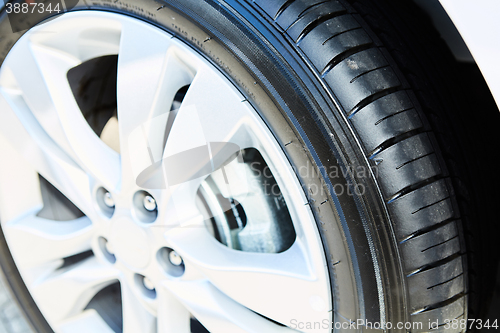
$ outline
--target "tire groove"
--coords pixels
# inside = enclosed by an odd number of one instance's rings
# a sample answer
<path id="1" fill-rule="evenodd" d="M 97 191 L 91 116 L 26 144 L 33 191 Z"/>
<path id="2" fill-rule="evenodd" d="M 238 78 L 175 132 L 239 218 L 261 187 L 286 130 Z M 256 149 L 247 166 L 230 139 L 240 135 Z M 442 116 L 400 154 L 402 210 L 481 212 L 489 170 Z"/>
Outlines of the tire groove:
<path id="1" fill-rule="evenodd" d="M 435 181 L 439 180 L 443 178 L 442 174 L 441 174 L 426 179 L 416 183 L 408 186 L 402 189 L 389 198 L 389 200 L 385 203 L 389 204 L 394 201 L 398 199 L 398 198 L 416 190 L 417 190 Z"/>
<path id="2" fill-rule="evenodd" d="M 381 98 L 401 90 L 402 90 L 400 85 L 396 87 L 391 87 L 378 92 L 371 95 L 365 98 L 356 104 L 347 114 L 348 119 L 351 119 L 358 111 L 367 106 L 373 102 Z M 340 60 L 341 61 L 348 57 L 357 53 L 359 52 L 356 52 L 352 54 L 351 54 Z M 370 47 L 359 51 L 360 52 L 368 49 L 372 47 Z"/>
<path id="3" fill-rule="evenodd" d="M 438 223 L 437 223 L 429 227 L 421 229 L 411 234 L 403 239 L 403 240 L 399 241 L 399 244 L 402 244 L 414 238 L 427 233 L 433 231 L 442 227 L 458 220 L 460 219 L 456 218 L 451 218 Z"/>
<path id="4" fill-rule="evenodd" d="M 448 263 L 461 256 L 462 256 L 462 252 L 456 252 L 444 258 L 433 262 L 422 266 L 418 268 L 406 275 L 406 277 L 414 276 L 415 275 L 424 272 L 433 268 L 439 267 L 444 265 Z"/>
<path id="5" fill-rule="evenodd" d="M 302 31 L 297 38 L 298 39 L 294 42 L 298 45 L 303 38 L 311 31 L 322 23 L 326 21 L 345 14 L 348 11 L 344 9 L 337 12 L 331 13 L 317 18 L 309 23 Z M 299 21 L 297 20 L 291 25 L 286 29 L 289 30 L 295 24 Z"/>
<path id="6" fill-rule="evenodd" d="M 448 196 L 444 198 L 437 201 L 433 203 L 422 207 L 410 213 L 412 214 L 412 215 L 422 210 L 430 207 L 444 201 L 451 198 L 449 197 L 451 196 Z"/>
<path id="7" fill-rule="evenodd" d="M 303 17 L 309 12 L 313 9 L 324 4 L 329 2 L 329 0 L 326 0 L 321 2 L 308 7 L 309 8 L 304 9 L 298 16 L 297 20 L 292 23 L 292 25 L 297 21 Z"/>
<path id="8" fill-rule="evenodd" d="M 336 37 L 341 35 L 355 30 L 359 30 L 363 28 L 361 27 L 354 27 L 334 34 L 327 38 L 321 45 L 323 46 L 330 40 Z"/>
<path id="9" fill-rule="evenodd" d="M 396 170 L 398 170 L 406 165 L 410 164 L 416 161 L 421 159 L 432 155 L 436 153 L 435 152 L 432 152 L 425 154 L 421 156 L 415 158 L 409 161 L 403 163 L 396 167 Z"/>
<path id="10" fill-rule="evenodd" d="M 442 245 L 458 237 L 458 235 L 456 235 L 444 241 L 437 244 L 435 244 L 429 247 L 422 250 L 420 251 L 423 252 L 424 252 L 435 247 Z"/>
<path id="11" fill-rule="evenodd" d="M 365 75 L 374 71 L 389 67 L 391 66 L 389 64 L 380 67 L 369 70 L 357 75 L 352 79 L 351 79 L 350 83 L 352 83 L 356 81 L 359 78 Z"/>
<path id="12" fill-rule="evenodd" d="M 382 118 L 377 121 L 374 125 L 376 126 L 380 124 L 382 122 L 392 117 L 407 111 L 414 109 L 413 105 L 412 107 L 406 108 L 402 110 L 389 115 Z"/>
<path id="13" fill-rule="evenodd" d="M 320 73 L 321 77 L 323 78 L 337 65 L 342 61 L 349 57 L 358 53 L 369 49 L 373 47 L 373 42 L 370 42 L 370 43 L 354 47 L 339 54 L 333 58 L 328 62 Z"/>
<path id="14" fill-rule="evenodd" d="M 432 286 L 426 288 L 429 290 L 438 286 L 443 285 L 452 281 L 455 279 L 459 278 L 459 277 L 464 275 L 463 271 L 462 273 L 459 274 L 443 282 L 436 284 Z"/>
<path id="15" fill-rule="evenodd" d="M 420 128 L 416 128 L 418 129 L 411 130 L 391 138 L 383 142 L 369 153 L 368 155 L 368 159 L 372 160 L 375 156 L 389 148 L 393 146 L 402 141 L 412 137 L 426 132 L 426 131 Z"/>
<path id="16" fill-rule="evenodd" d="M 279 17 L 291 4 L 295 2 L 295 0 L 287 0 L 279 9 L 276 14 L 274 18 L 274 21 L 276 21 Z"/>
<path id="17" fill-rule="evenodd" d="M 436 303 L 430 305 L 423 308 L 412 313 L 411 312 L 411 316 L 423 313 L 439 308 L 443 307 L 452 303 L 458 300 L 466 295 L 466 294 L 467 293 L 461 292 L 443 301 Z"/>

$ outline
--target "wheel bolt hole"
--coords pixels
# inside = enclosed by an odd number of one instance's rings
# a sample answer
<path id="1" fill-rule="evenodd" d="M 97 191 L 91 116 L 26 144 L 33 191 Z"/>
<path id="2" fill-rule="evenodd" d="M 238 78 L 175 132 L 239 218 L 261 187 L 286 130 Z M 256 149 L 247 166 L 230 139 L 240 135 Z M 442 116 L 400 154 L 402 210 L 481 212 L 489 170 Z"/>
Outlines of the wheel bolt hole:
<path id="1" fill-rule="evenodd" d="M 100 210 L 107 218 L 111 218 L 113 216 L 115 209 L 115 204 L 114 199 L 111 193 L 101 186 L 97 191 L 96 196 L 96 198 L 97 204 Z"/>
<path id="2" fill-rule="evenodd" d="M 136 284 L 139 288 L 144 296 L 145 296 L 150 299 L 155 299 L 156 297 L 156 290 L 154 285 L 152 281 L 147 277 L 140 274 L 135 274 L 134 279 Z"/>
<path id="3" fill-rule="evenodd" d="M 184 274 L 185 268 L 184 262 L 180 255 L 172 249 L 167 247 L 165 247 L 160 249 L 157 253 L 157 259 L 160 265 L 167 274 L 175 277 L 179 277 Z"/>
<path id="4" fill-rule="evenodd" d="M 113 255 L 113 250 L 110 243 L 109 243 L 107 239 L 103 237 L 99 237 L 98 240 L 99 247 L 103 255 L 109 262 L 114 264 L 116 262 L 116 258 L 114 254 Z"/>
<path id="5" fill-rule="evenodd" d="M 152 195 L 145 191 L 139 191 L 134 194 L 133 201 L 133 211 L 136 217 L 142 222 L 147 223 L 151 223 L 155 221 L 157 217 L 158 213 L 158 209 L 156 201 Z"/>

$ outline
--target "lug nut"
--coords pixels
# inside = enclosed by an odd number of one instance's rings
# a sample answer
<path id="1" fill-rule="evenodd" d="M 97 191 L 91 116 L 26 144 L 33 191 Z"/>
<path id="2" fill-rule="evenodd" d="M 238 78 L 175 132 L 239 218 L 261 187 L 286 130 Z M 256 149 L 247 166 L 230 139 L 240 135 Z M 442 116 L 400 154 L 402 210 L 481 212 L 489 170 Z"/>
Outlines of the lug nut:
<path id="1" fill-rule="evenodd" d="M 143 205 L 146 210 L 151 212 L 156 210 L 157 209 L 157 205 L 155 199 L 149 195 L 146 195 L 143 200 Z"/>
<path id="2" fill-rule="evenodd" d="M 113 198 L 110 192 L 106 192 L 105 194 L 104 192 L 103 200 L 105 205 L 110 208 L 113 208 L 115 205 Z"/>
<path id="3" fill-rule="evenodd" d="M 101 236 L 99 237 L 98 238 L 98 244 L 102 254 L 103 254 L 104 258 L 108 260 L 110 263 L 114 264 L 116 261 L 116 256 L 115 258 L 113 247 L 107 239 Z"/>
<path id="4" fill-rule="evenodd" d="M 154 284 L 153 283 L 149 278 L 145 277 L 143 277 L 143 283 L 145 287 L 149 290 L 155 290 Z"/>
<path id="5" fill-rule="evenodd" d="M 169 261 L 170 261 L 172 265 L 176 266 L 180 266 L 183 262 L 181 256 L 174 251 L 170 251 L 169 256 Z"/>

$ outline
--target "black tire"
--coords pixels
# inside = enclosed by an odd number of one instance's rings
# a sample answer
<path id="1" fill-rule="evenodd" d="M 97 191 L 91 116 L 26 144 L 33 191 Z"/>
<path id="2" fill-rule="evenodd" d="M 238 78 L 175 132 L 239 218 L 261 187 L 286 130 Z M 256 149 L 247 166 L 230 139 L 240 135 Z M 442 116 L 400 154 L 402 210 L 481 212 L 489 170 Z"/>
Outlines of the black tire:
<path id="1" fill-rule="evenodd" d="M 477 247 L 477 239 L 483 235 L 488 212 L 479 212 L 495 198 L 474 184 L 473 164 L 462 162 L 474 145 L 474 131 L 462 125 L 455 115 L 465 108 L 453 96 L 449 89 L 458 89 L 451 78 L 450 56 L 424 16 L 410 2 L 390 1 L 297 0 L 213 1 L 180 1 L 124 0 L 118 1 L 94 0 L 73 8 L 114 11 L 141 18 L 173 33 L 211 60 L 237 85 L 259 112 L 272 130 L 295 167 L 312 166 L 316 172 L 298 176 L 306 191 L 317 220 L 329 263 L 334 302 L 334 322 L 364 320 L 374 323 L 423 323 L 405 331 L 429 331 L 429 323 L 438 323 L 440 331 L 461 331 L 444 326 L 447 320 L 476 317 L 487 287 L 479 287 L 485 269 L 483 261 L 494 262 L 495 258 L 476 259 L 490 253 L 490 249 Z M 0 64 L 15 41 L 23 33 L 11 34 L 5 12 L 0 14 L 0 41 Z M 18 275 L 13 274 L 11 286 L 24 308 L 33 309 L 33 304 Z M 45 331 L 40 312 L 26 311 L 29 320 L 41 331 Z M 1 261 L 4 272 L 16 271 L 12 259 Z M 474 235 L 478 223 L 483 224 L 483 233 Z M 423 27 L 426 34 L 424 38 L 414 32 Z M 335 191 L 343 186 L 350 191 L 341 194 Z M 343 171 L 335 174 L 330 173 L 335 167 Z M 469 303 L 470 289 L 476 292 Z M 467 249 L 475 250 L 475 256 L 468 254 Z M 2 256 L 11 258 L 5 249 Z M 461 134 L 464 127 L 468 137 Z"/>
<path id="2" fill-rule="evenodd" d="M 275 2 L 257 1 L 308 58 L 326 86 L 338 100 L 341 110 L 353 128 L 367 157 L 378 171 L 377 182 L 389 212 L 400 254 L 408 292 L 408 308 L 412 322 L 433 322 L 438 319 L 440 325 L 447 319 L 464 319 L 467 315 L 467 282 L 465 248 L 459 211 L 455 198 L 455 191 L 435 133 L 421 107 L 421 103 L 435 103 L 432 94 L 426 91 L 414 94 L 423 84 L 412 85 L 406 76 L 424 76 L 428 70 L 424 67 L 422 72 L 410 72 L 415 66 L 405 50 L 399 39 L 394 39 L 394 31 L 369 1 L 360 1 L 355 3 L 361 12 L 371 15 L 377 25 L 382 27 L 378 32 L 392 35 L 384 36 L 388 41 L 384 44 L 374 31 L 348 3 L 313 1 L 280 2 L 280 6 Z M 402 72 L 392 56 L 392 51 L 401 57 L 406 71 Z"/>

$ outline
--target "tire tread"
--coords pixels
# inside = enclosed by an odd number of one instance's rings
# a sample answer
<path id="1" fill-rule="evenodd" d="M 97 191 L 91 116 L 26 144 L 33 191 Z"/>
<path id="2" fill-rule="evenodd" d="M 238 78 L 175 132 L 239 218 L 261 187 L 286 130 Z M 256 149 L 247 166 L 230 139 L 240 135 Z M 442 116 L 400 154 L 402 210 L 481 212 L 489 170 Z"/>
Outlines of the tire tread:
<path id="1" fill-rule="evenodd" d="M 343 111 L 359 138 L 366 155 L 377 169 L 376 178 L 388 207 L 408 277 L 409 299 L 413 321 L 437 321 L 442 325 L 445 319 L 459 318 L 466 312 L 467 295 L 463 249 L 459 234 L 459 217 L 454 190 L 439 150 L 434 139 L 425 114 L 419 105 L 415 103 L 405 79 L 401 80 L 401 74 L 414 75 L 405 67 L 400 70 L 391 57 L 393 53 L 398 57 L 398 50 L 391 50 L 391 56 L 386 50 L 350 6 L 340 1 L 298 0 L 287 3 L 276 22 L 305 55 L 338 100 Z M 378 20 L 368 13 L 368 20 L 370 27 Z M 384 34 L 384 28 L 375 24 L 375 29 Z M 272 18 L 274 13 L 261 6 Z M 371 9 L 365 8 L 364 12 L 369 13 Z M 361 8 L 366 5 L 357 3 Z"/>

